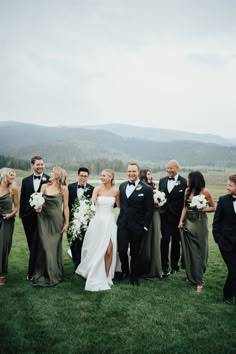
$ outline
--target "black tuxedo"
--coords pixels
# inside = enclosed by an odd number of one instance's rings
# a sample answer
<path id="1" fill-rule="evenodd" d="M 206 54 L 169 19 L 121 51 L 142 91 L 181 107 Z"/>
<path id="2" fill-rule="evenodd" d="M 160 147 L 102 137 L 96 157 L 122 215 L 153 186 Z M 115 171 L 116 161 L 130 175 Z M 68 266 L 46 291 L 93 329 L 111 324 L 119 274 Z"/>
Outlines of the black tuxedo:
<path id="1" fill-rule="evenodd" d="M 28 246 L 30 252 L 28 268 L 28 277 L 32 277 L 34 271 L 37 252 L 38 245 L 37 226 L 37 214 L 34 209 L 34 208 L 30 206 L 29 202 L 31 194 L 35 192 L 34 188 L 33 179 L 34 181 L 33 174 L 24 178 L 22 181 L 21 191 L 20 198 L 20 207 L 19 214 L 22 221 L 27 240 Z M 37 192 L 41 192 L 40 191 L 42 184 L 47 183 L 49 176 L 43 173 Z"/>
<path id="2" fill-rule="evenodd" d="M 75 268 L 77 268 L 81 261 L 81 253 L 82 245 L 83 241 L 76 239 L 72 244 L 70 247 L 74 264 L 75 264 Z M 72 220 L 73 216 L 72 212 L 71 212 L 76 199 L 78 198 L 77 193 L 78 186 L 78 182 L 73 183 L 69 184 L 68 188 L 69 192 L 69 204 L 70 216 L 70 220 Z M 84 195 L 87 199 L 91 199 L 94 188 L 95 187 L 87 183 L 83 193 Z"/>
<path id="3" fill-rule="evenodd" d="M 151 187 L 140 181 L 128 199 L 126 193 L 126 189 L 128 182 L 123 182 L 120 186 L 120 213 L 117 220 L 118 230 L 118 248 L 122 271 L 122 272 L 129 275 L 129 269 L 127 252 L 129 243 L 130 243 L 131 267 L 131 276 L 132 280 L 137 280 L 138 276 L 138 258 L 140 250 L 142 238 L 147 234 L 144 227 L 148 229 L 152 218 L 154 208 L 153 191 Z"/>
<path id="4" fill-rule="evenodd" d="M 180 234 L 178 226 L 181 214 L 184 204 L 184 194 L 187 184 L 186 179 L 179 175 L 174 187 L 169 194 L 167 186 L 168 184 L 168 176 L 160 179 L 159 184 L 159 190 L 165 193 L 167 201 L 160 209 L 161 223 L 161 231 L 162 235 L 161 246 L 162 266 L 163 272 L 168 271 L 169 261 L 169 244 L 171 238 L 171 269 L 177 271 L 179 268 L 178 264 L 180 256 Z"/>
<path id="5" fill-rule="evenodd" d="M 228 194 L 219 198 L 213 221 L 213 236 L 215 241 L 218 245 L 223 258 L 227 266 L 228 270 L 228 275 L 223 290 L 225 299 L 230 299 L 234 296 L 236 296 L 236 215 L 233 204 L 233 201 L 236 201 L 232 196 Z"/>

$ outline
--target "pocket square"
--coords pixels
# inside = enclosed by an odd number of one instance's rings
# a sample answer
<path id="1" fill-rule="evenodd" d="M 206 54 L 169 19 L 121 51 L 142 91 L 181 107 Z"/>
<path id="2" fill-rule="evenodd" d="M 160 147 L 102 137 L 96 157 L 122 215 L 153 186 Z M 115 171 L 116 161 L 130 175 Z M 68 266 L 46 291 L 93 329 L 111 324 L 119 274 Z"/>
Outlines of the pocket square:
<path id="1" fill-rule="evenodd" d="M 142 193 L 140 194 L 137 195 L 139 196 L 144 196 L 144 194 Z"/>
<path id="2" fill-rule="evenodd" d="M 179 192 L 183 192 L 183 190 L 179 190 Z"/>

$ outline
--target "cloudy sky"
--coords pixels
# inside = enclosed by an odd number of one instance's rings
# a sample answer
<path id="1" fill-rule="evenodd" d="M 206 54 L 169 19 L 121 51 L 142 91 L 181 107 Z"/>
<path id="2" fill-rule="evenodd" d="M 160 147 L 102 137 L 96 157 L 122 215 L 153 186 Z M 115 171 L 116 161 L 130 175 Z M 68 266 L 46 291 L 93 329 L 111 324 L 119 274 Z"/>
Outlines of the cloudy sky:
<path id="1" fill-rule="evenodd" d="M 236 40 L 236 0 L 230 0 L 6 0 L 0 0 L 0 121 L 13 120 L 48 125 L 81 125 L 111 123 L 126 123 L 136 125 L 216 134 L 225 137 L 236 137 Z"/>

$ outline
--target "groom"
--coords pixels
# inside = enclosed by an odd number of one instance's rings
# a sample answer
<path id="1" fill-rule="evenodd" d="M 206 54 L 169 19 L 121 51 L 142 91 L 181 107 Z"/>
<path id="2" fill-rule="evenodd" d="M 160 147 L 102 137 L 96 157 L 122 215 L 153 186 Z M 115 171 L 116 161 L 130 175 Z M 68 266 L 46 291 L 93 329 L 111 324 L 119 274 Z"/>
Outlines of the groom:
<path id="1" fill-rule="evenodd" d="M 38 246 L 37 220 L 37 214 L 34 209 L 30 206 L 29 202 L 31 194 L 35 193 L 40 191 L 42 184 L 47 183 L 49 176 L 44 173 L 44 162 L 42 156 L 34 156 L 31 160 L 31 167 L 33 171 L 33 174 L 23 179 L 22 182 L 20 198 L 20 207 L 19 214 L 22 221 L 27 240 L 29 250 L 30 254 L 29 256 L 28 271 L 27 280 L 31 280 L 35 269 L 35 263 L 37 254 Z"/>
<path id="2" fill-rule="evenodd" d="M 139 256 L 142 238 L 147 237 L 147 233 L 152 217 L 154 208 L 153 191 L 151 187 L 139 180 L 139 167 L 137 163 L 129 163 L 127 171 L 128 177 L 128 181 L 121 183 L 120 188 L 120 213 L 117 220 L 118 230 L 118 250 L 121 263 L 121 267 L 123 275 L 123 278 L 128 278 L 130 272 L 130 280 L 133 285 L 139 285 Z M 129 273 L 129 265 L 127 252 L 130 244 L 131 265 Z"/>
<path id="3" fill-rule="evenodd" d="M 78 171 L 78 181 L 74 183 L 69 184 L 68 188 L 69 190 L 69 204 L 70 218 L 70 222 L 73 218 L 73 213 L 72 211 L 75 200 L 81 198 L 81 196 L 85 196 L 87 199 L 91 199 L 94 188 L 95 187 L 87 183 L 88 182 L 89 172 L 88 168 L 84 167 L 80 167 Z M 75 266 L 75 270 L 77 268 L 81 261 L 81 253 L 82 245 L 83 241 L 77 239 L 75 240 L 74 240 L 71 246 L 70 245 L 72 256 L 72 258 Z"/>

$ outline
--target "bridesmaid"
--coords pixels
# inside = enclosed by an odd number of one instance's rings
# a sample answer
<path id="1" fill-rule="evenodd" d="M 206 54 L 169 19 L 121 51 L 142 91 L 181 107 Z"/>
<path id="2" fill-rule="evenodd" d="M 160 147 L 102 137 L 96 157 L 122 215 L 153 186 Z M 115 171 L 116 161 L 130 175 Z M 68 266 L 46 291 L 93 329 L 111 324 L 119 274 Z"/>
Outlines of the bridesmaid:
<path id="1" fill-rule="evenodd" d="M 5 275 L 8 271 L 8 257 L 11 249 L 13 232 L 14 231 L 15 215 L 18 210 L 18 190 L 15 185 L 15 171 L 9 168 L 2 168 L 0 171 L 0 286 L 5 285 Z"/>
<path id="2" fill-rule="evenodd" d="M 146 239 L 144 239 L 141 251 L 140 262 L 140 271 L 144 278 L 157 278 L 162 279 L 161 252 L 160 248 L 161 238 L 161 223 L 160 218 L 159 209 L 155 204 L 154 211 L 152 219 Z M 151 171 L 147 169 L 142 169 L 144 170 L 140 170 L 140 180 L 149 185 L 155 190 L 157 186 L 153 183 Z"/>
<path id="3" fill-rule="evenodd" d="M 194 171 L 189 173 L 187 181 L 187 188 L 185 191 L 185 205 L 182 212 L 179 224 L 182 248 L 186 269 L 186 274 L 189 281 L 196 286 L 197 292 L 201 292 L 203 288 L 203 275 L 206 269 L 208 254 L 208 225 L 207 212 L 215 212 L 215 207 L 213 199 L 209 191 L 205 187 L 205 181 L 201 172 L 197 171 Z M 208 203 L 206 207 L 199 209 L 190 205 L 193 197 L 199 195 L 204 196 Z"/>
<path id="4" fill-rule="evenodd" d="M 49 182 L 41 186 L 41 191 L 45 200 L 45 202 L 41 208 L 37 209 L 38 215 L 39 248 L 36 263 L 36 269 L 33 278 L 33 286 L 51 287 L 57 284 L 63 280 L 63 264 L 62 241 L 63 233 L 67 231 L 69 222 L 68 193 L 68 189 L 66 185 L 66 179 L 67 175 L 65 170 L 59 167 L 54 167 L 50 175 Z"/>

